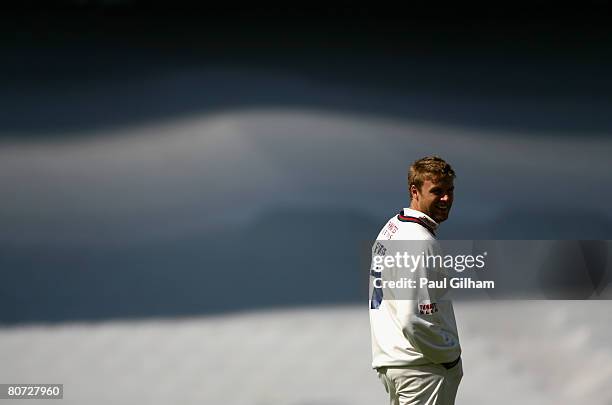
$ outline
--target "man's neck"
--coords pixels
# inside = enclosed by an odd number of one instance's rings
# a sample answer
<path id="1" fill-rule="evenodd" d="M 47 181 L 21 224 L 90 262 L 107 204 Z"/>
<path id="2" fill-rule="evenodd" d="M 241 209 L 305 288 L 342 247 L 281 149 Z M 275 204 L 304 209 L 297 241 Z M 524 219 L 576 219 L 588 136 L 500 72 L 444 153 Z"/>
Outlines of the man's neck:
<path id="1" fill-rule="evenodd" d="M 431 215 L 425 212 L 424 212 L 415 205 L 412 201 L 409 207 L 410 209 L 421 212 L 421 213 L 426 215 L 430 217 L 431 219 Z"/>

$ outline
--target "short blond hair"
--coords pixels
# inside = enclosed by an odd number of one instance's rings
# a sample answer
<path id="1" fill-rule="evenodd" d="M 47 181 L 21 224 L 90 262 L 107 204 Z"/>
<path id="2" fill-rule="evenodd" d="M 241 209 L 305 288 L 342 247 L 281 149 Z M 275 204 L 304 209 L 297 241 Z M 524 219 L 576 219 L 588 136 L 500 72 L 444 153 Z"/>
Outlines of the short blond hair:
<path id="1" fill-rule="evenodd" d="M 409 190 L 413 184 L 420 191 L 425 180 L 436 181 L 444 179 L 454 179 L 456 176 L 454 171 L 448 163 L 438 156 L 429 156 L 417 160 L 410 166 L 408 176 L 408 182 Z"/>

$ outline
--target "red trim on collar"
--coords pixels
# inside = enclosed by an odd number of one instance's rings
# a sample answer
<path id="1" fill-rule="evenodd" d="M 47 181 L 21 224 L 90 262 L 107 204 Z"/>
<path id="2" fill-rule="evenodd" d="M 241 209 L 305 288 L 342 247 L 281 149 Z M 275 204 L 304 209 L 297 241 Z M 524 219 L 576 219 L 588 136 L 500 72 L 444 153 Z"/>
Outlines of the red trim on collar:
<path id="1" fill-rule="evenodd" d="M 409 222 L 416 223 L 422 226 L 428 230 L 435 237 L 435 233 L 433 229 L 429 225 L 419 218 L 411 216 L 407 216 L 403 215 L 403 212 L 400 212 L 397 216 L 398 220 L 402 222 Z"/>

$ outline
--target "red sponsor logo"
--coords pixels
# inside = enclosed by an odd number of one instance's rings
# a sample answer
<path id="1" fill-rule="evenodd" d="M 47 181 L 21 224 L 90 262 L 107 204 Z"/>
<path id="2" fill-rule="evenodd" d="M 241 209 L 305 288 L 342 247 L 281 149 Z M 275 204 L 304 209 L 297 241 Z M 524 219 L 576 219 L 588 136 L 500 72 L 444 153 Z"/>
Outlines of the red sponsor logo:
<path id="1" fill-rule="evenodd" d="M 436 312 L 438 312 L 438 308 L 436 303 L 429 303 L 427 304 L 419 304 L 419 313 L 423 315 L 430 315 Z"/>

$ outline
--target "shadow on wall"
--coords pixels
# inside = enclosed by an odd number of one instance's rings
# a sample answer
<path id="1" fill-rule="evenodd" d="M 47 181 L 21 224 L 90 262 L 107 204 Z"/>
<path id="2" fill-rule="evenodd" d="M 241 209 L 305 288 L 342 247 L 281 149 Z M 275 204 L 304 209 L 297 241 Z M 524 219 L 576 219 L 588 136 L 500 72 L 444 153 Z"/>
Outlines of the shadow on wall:
<path id="1" fill-rule="evenodd" d="M 0 287 L 0 319 L 5 322 L 87 320 L 121 317 L 173 316 L 293 305 L 356 302 L 367 296 L 367 281 L 359 276 L 359 244 L 375 235 L 379 226 L 360 214 L 340 211 L 321 212 L 285 211 L 262 217 L 240 229 L 152 245 L 109 250 L 73 248 L 68 246 L 61 249 L 7 249 L 0 257 L 4 281 Z M 14 287 L 18 285 L 28 285 L 27 290 Z"/>
<path id="2" fill-rule="evenodd" d="M 68 246 L 53 249 L 4 247 L 0 253 L 0 265 L 3 281 L 0 285 L 0 320 L 6 324 L 30 322 L 54 322 L 119 318 L 169 317 L 302 305 L 316 305 L 367 302 L 367 269 L 369 265 L 369 244 L 387 218 L 376 221 L 359 213 L 340 210 L 310 211 L 302 209 L 280 209 L 261 216 L 243 227 L 208 235 L 144 246 L 112 249 L 78 248 Z M 506 219 L 490 224 L 469 227 L 449 221 L 441 237 L 466 239 L 486 235 L 499 239 L 543 239 L 555 237 L 556 227 L 563 227 L 573 238 L 604 239 L 612 234 L 612 222 L 592 215 L 579 223 L 567 223 L 565 217 L 532 212 L 523 212 L 511 221 L 513 227 L 501 226 Z M 571 273 L 557 278 L 562 283 L 573 283 L 577 280 Z M 609 281 L 600 277 L 600 286 Z"/>

